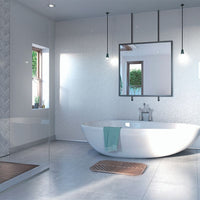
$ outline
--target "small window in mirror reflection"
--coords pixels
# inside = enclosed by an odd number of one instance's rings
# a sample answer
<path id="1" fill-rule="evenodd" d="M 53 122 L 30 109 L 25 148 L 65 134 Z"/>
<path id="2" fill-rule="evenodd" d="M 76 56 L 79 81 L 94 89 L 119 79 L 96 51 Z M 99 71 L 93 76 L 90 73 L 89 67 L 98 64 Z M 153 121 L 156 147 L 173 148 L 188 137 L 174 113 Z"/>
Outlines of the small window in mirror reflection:
<path id="1" fill-rule="evenodd" d="M 130 95 L 143 95 L 143 61 L 134 61 L 130 62 L 127 62 L 127 94 Z"/>

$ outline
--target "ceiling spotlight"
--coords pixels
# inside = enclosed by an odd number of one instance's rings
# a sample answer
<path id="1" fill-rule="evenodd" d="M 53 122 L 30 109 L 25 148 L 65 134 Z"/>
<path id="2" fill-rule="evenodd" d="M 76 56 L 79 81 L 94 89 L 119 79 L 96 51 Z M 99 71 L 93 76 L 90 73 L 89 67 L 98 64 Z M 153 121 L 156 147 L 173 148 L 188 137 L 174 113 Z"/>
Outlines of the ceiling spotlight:
<path id="1" fill-rule="evenodd" d="M 50 8 L 54 8 L 55 6 L 55 4 L 49 3 L 48 6 Z"/>

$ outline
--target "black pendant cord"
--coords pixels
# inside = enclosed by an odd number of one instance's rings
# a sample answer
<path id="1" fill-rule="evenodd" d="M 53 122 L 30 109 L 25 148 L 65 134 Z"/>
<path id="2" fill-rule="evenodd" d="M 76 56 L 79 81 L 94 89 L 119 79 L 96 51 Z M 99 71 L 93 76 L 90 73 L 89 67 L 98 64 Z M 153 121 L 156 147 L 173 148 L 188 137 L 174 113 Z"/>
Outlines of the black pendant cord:
<path id="1" fill-rule="evenodd" d="M 157 14 L 157 41 L 160 42 L 160 12 L 158 9 Z M 160 97 L 158 95 L 157 99 L 158 103 L 160 101 Z"/>
<path id="2" fill-rule="evenodd" d="M 133 13 L 131 13 L 131 43 L 133 43 Z M 131 101 L 134 101 L 134 99 L 132 95 L 131 97 Z"/>
<path id="3" fill-rule="evenodd" d="M 133 13 L 131 13 L 131 43 L 133 43 Z"/>
<path id="4" fill-rule="evenodd" d="M 182 14 L 181 19 L 181 38 L 182 36 L 181 41 L 181 54 L 184 54 L 183 43 L 183 36 L 184 38 L 183 31 L 183 10 L 184 4 L 181 4 L 182 10 L 181 16 Z"/>
<path id="5" fill-rule="evenodd" d="M 157 24 L 158 22 L 157 27 L 157 39 L 159 43 L 160 39 L 160 12 L 158 9 L 157 14 Z"/>
<path id="6" fill-rule="evenodd" d="M 109 30 L 108 29 L 109 27 L 108 24 L 109 26 L 108 22 L 109 24 L 108 18 L 109 12 L 106 12 L 107 18 L 107 51 L 106 56 L 108 59 L 109 56 L 108 49 L 108 45 L 109 33 L 108 35 Z"/>

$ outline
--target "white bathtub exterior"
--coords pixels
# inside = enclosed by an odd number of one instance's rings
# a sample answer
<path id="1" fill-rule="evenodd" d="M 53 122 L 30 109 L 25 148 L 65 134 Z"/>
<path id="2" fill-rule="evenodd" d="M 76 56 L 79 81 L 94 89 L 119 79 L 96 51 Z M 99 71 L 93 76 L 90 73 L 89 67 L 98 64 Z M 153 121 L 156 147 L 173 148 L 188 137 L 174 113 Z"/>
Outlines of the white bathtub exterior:
<path id="1" fill-rule="evenodd" d="M 89 144 L 97 151 L 102 154 L 109 156 L 115 157 L 136 158 L 150 158 L 161 157 L 171 155 L 179 152 L 185 149 L 191 145 L 194 141 L 200 132 L 200 126 L 188 124 L 169 123 L 151 122 L 144 122 L 125 120 L 110 120 L 106 121 L 102 121 L 92 122 L 85 123 L 81 125 L 82 129 Z M 121 127 L 119 147 L 117 152 L 106 152 L 104 149 L 104 140 L 103 127 L 107 126 L 114 127 Z"/>

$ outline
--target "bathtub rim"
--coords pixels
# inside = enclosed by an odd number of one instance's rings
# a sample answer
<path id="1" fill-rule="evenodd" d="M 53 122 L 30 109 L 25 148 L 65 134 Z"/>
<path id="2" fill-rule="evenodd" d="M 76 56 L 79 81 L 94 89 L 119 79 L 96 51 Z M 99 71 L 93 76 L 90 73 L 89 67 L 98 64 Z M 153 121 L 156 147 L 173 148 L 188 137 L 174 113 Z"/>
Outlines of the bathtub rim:
<path id="1" fill-rule="evenodd" d="M 126 120 L 122 119 L 124 120 L 98 120 L 86 122 L 82 123 L 81 126 L 93 128 L 102 128 L 105 126 L 96 126 L 92 125 L 93 123 L 106 122 L 112 121 L 119 122 L 133 122 L 143 124 L 152 124 L 169 125 L 179 125 L 180 127 L 176 126 L 178 127 L 149 127 L 151 128 L 143 127 L 140 128 L 136 127 L 137 128 L 131 127 L 121 127 L 123 129 L 128 129 L 126 130 L 132 129 L 149 130 L 155 129 L 158 130 L 166 130 L 181 129 L 187 127 L 187 126 L 191 128 L 199 129 L 200 132 L 200 125 L 188 123 L 184 123 L 168 122 L 150 121 L 145 121 L 129 120 L 131 119 Z M 119 127 L 121 126 L 109 126 L 112 127 Z"/>

